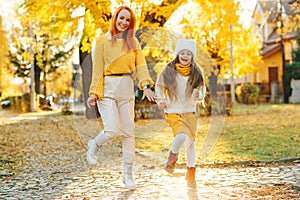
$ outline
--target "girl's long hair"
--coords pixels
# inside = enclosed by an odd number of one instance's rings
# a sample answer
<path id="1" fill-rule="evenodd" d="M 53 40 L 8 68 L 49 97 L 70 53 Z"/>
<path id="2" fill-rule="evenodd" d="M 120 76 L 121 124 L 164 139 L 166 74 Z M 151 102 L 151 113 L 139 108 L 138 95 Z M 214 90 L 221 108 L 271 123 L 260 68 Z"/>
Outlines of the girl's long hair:
<path id="1" fill-rule="evenodd" d="M 128 29 L 124 32 L 122 36 L 124 40 L 128 50 L 131 50 L 136 48 L 134 39 L 135 35 L 135 29 L 136 19 L 134 14 L 132 10 L 127 6 L 120 6 L 115 12 L 112 18 L 110 28 L 110 32 L 112 37 L 112 41 L 113 45 L 115 43 L 117 39 L 118 31 L 116 27 L 116 24 L 118 16 L 121 10 L 128 10 L 130 14 L 130 20 Z"/>
<path id="2" fill-rule="evenodd" d="M 178 71 L 177 73 L 176 67 L 176 63 L 180 63 L 179 60 L 179 56 L 177 55 L 175 59 L 174 59 L 169 63 L 168 63 L 166 67 L 162 73 L 164 85 L 164 91 L 165 95 L 168 94 L 171 100 L 178 100 L 178 94 L 177 87 L 178 89 L 176 78 Z M 188 80 L 186 90 L 185 92 L 186 96 L 191 96 L 193 91 L 193 89 L 198 88 L 204 84 L 204 80 L 202 74 L 202 73 L 198 65 L 194 62 L 194 58 L 192 58 L 191 69 L 191 71 Z"/>

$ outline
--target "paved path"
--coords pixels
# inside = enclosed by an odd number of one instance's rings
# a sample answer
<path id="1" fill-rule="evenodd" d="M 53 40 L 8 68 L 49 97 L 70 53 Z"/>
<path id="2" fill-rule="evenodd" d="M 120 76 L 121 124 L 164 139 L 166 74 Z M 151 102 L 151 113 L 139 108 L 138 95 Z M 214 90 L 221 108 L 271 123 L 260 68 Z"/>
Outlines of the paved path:
<path id="1" fill-rule="evenodd" d="M 122 181 L 122 158 L 121 147 L 114 142 L 103 145 L 97 156 L 102 160 L 97 166 L 89 166 L 86 161 L 86 144 L 89 137 L 72 126 L 73 119 L 47 118 L 49 119 L 40 119 L 37 124 L 26 120 L 22 125 L 10 124 L 0 130 L 0 167 L 1 171 L 0 186 L 0 199 L 11 200 L 34 200 L 38 199 L 47 200 L 57 200 L 72 199 L 76 200 L 111 199 L 181 199 L 202 199 L 214 200 L 223 199 L 233 200 L 252 199 L 300 199 L 300 191 L 293 190 L 293 186 L 300 177 L 300 163 L 265 165 L 247 167 L 239 165 L 231 166 L 211 166 L 205 165 L 197 167 L 196 179 L 197 183 L 197 190 L 188 190 L 184 179 L 185 168 L 179 165 L 172 177 L 163 170 L 164 160 L 137 153 L 137 159 L 134 167 L 137 189 L 133 191 L 125 190 Z M 21 156 L 15 159 L 13 163 L 8 163 L 9 159 L 13 159 L 15 155 Z"/>
<path id="2" fill-rule="evenodd" d="M 0 193 L 0 199 L 16 199 L 86 199 L 231 199 L 300 199 L 300 192 L 292 190 L 292 186 L 300 175 L 300 164 L 286 166 L 266 167 L 219 168 L 197 167 L 197 190 L 188 190 L 184 179 L 185 169 L 183 168 L 176 169 L 175 173 L 172 177 L 168 175 L 162 170 L 153 166 L 138 164 L 135 167 L 135 175 L 137 187 L 135 191 L 125 190 L 122 181 L 121 167 L 115 167 L 110 169 L 98 167 L 87 167 L 77 174 L 73 173 L 71 168 L 53 172 L 49 174 L 44 174 L 42 169 L 37 169 L 27 173 L 25 172 L 12 178 L 1 180 Z"/>

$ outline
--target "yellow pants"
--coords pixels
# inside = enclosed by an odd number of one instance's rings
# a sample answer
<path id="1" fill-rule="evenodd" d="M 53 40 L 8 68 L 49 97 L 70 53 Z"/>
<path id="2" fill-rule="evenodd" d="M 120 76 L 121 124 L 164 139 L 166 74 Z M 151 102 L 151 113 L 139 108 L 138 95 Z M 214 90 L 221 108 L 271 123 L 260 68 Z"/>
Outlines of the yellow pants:
<path id="1" fill-rule="evenodd" d="M 185 113 L 181 114 L 171 113 L 166 113 L 165 116 L 166 121 L 171 128 L 174 135 L 174 137 L 179 133 L 183 133 L 187 134 L 194 142 L 196 136 L 197 126 L 197 118 L 195 113 Z"/>

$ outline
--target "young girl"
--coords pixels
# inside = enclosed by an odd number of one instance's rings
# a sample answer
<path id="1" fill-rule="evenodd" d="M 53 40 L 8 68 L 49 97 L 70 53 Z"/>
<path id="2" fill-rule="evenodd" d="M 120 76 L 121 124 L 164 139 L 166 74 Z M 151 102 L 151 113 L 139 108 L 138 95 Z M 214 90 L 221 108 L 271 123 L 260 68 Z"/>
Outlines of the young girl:
<path id="1" fill-rule="evenodd" d="M 172 146 L 165 169 L 169 173 L 173 173 L 178 156 L 179 149 L 184 144 L 186 149 L 187 163 L 187 169 L 186 178 L 188 187 L 196 188 L 195 175 L 195 168 L 196 152 L 195 139 L 197 130 L 196 105 L 196 101 L 203 98 L 205 90 L 203 78 L 200 68 L 197 65 L 194 60 L 196 53 L 196 44 L 194 40 L 183 39 L 178 42 L 175 52 L 176 56 L 174 60 L 171 61 L 160 75 L 155 86 L 155 91 L 157 95 L 157 102 L 159 109 L 164 109 L 166 121 L 171 128 L 174 135 Z"/>
<path id="2" fill-rule="evenodd" d="M 134 80 L 136 76 L 139 81 L 139 88 L 144 90 L 142 99 L 147 97 L 149 101 L 155 101 L 156 97 L 150 88 L 154 84 L 149 74 L 145 59 L 138 41 L 134 36 L 135 22 L 135 17 L 133 12 L 128 6 L 121 6 L 115 12 L 112 18 L 110 30 L 108 33 L 97 38 L 92 56 L 93 60 L 93 69 L 92 80 L 89 93 L 90 97 L 86 100 L 89 108 L 97 103 L 104 127 L 104 130 L 99 133 L 94 139 L 89 140 L 88 144 L 87 159 L 90 164 L 94 164 L 98 161 L 95 153 L 98 147 L 120 135 L 122 140 L 122 144 L 124 168 L 124 175 L 123 179 L 126 188 L 135 190 L 136 186 L 133 178 L 132 167 L 135 157 L 134 112 Z"/>

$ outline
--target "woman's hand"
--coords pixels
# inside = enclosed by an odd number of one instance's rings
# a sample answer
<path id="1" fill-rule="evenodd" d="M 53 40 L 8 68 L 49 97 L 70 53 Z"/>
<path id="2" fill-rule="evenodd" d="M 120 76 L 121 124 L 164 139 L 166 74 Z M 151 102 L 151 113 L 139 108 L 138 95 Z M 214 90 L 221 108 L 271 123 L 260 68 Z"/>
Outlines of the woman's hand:
<path id="1" fill-rule="evenodd" d="M 147 98 L 150 102 L 155 102 L 157 100 L 157 96 L 156 95 L 150 88 L 147 88 L 143 90 L 143 94 L 142 99 L 143 101 L 146 96 Z"/>
<path id="2" fill-rule="evenodd" d="M 87 105 L 90 109 L 92 107 L 90 106 L 95 106 L 96 104 L 96 100 L 93 96 L 89 96 L 89 97 L 86 102 Z"/>

